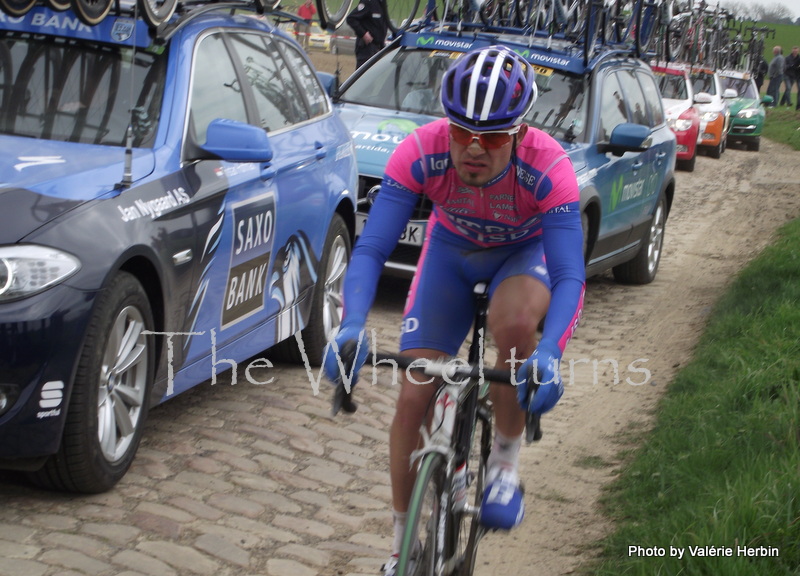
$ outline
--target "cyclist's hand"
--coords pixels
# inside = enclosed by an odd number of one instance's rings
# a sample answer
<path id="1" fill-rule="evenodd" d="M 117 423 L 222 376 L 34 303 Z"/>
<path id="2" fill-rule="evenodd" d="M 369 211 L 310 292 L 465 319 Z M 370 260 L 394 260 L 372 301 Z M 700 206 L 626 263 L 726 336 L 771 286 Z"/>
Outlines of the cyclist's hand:
<path id="1" fill-rule="evenodd" d="M 518 399 L 523 410 L 537 414 L 545 413 L 552 409 L 563 395 L 563 385 L 559 368 L 561 352 L 558 346 L 553 342 L 546 340 L 542 340 L 532 355 L 521 366 L 519 372 L 520 377 L 525 379 L 518 387 Z M 528 391 L 538 383 L 538 387 L 530 396 Z"/>
<path id="2" fill-rule="evenodd" d="M 334 386 L 338 387 L 342 385 L 349 393 L 358 380 L 358 373 L 365 362 L 368 354 L 368 344 L 365 327 L 358 324 L 352 325 L 342 324 L 334 339 L 325 347 L 324 356 L 322 361 L 324 373 Z"/>

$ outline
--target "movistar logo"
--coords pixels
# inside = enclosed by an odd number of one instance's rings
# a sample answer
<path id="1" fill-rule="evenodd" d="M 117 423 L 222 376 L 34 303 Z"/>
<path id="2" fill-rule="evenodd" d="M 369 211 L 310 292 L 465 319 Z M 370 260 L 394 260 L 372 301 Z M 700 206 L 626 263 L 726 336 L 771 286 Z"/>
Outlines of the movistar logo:
<path id="1" fill-rule="evenodd" d="M 622 194 L 623 188 L 623 177 L 621 174 L 618 179 L 612 184 L 611 197 L 611 211 L 615 210 L 615 209 L 618 204 Z"/>
<path id="2" fill-rule="evenodd" d="M 431 44 L 435 41 L 435 38 L 432 36 L 428 37 L 418 37 L 417 40 L 417 45 L 425 46 Z"/>

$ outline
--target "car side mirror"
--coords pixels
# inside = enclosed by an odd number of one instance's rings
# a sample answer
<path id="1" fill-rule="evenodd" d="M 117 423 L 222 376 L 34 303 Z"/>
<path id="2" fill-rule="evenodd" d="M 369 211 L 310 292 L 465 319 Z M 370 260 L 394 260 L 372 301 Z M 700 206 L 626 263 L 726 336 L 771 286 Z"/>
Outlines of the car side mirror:
<path id="1" fill-rule="evenodd" d="M 737 98 L 738 96 L 738 92 L 733 89 L 729 88 L 724 90 L 723 94 L 723 98 L 728 99 Z"/>
<path id="2" fill-rule="evenodd" d="M 211 155 L 204 158 L 216 158 L 231 162 L 270 162 L 274 155 L 270 142 L 265 130 L 259 127 L 233 120 L 225 119 L 215 119 L 208 125 L 206 143 L 200 146 L 200 150 Z"/>
<path id="3" fill-rule="evenodd" d="M 694 102 L 698 104 L 710 104 L 713 100 L 711 95 L 705 92 L 698 92 L 694 98 Z"/>
<path id="4" fill-rule="evenodd" d="M 335 101 L 338 97 L 339 79 L 339 75 L 337 70 L 337 74 L 332 74 L 324 72 L 316 72 L 325 92 Z"/>
<path id="5" fill-rule="evenodd" d="M 773 96 L 769 95 L 764 95 L 761 99 L 761 103 L 764 105 L 769 106 L 773 104 L 774 100 Z"/>
<path id="6" fill-rule="evenodd" d="M 598 143 L 598 151 L 601 153 L 611 152 L 614 156 L 621 156 L 627 152 L 643 152 L 650 148 L 652 144 L 652 140 L 649 127 L 640 124 L 628 123 L 623 123 L 616 126 L 612 131 L 609 143 Z"/>

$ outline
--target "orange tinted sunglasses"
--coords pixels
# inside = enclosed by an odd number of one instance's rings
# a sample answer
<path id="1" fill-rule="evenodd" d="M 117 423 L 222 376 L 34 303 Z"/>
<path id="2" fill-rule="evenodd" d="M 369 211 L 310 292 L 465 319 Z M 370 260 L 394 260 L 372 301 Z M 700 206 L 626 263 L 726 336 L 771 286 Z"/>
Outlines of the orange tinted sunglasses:
<path id="1" fill-rule="evenodd" d="M 498 149 L 510 143 L 513 136 L 519 132 L 521 126 L 516 126 L 508 130 L 496 131 L 473 131 L 452 122 L 449 125 L 449 131 L 450 135 L 455 142 L 463 146 L 467 147 L 471 145 L 473 141 L 477 140 L 480 147 L 485 150 Z"/>

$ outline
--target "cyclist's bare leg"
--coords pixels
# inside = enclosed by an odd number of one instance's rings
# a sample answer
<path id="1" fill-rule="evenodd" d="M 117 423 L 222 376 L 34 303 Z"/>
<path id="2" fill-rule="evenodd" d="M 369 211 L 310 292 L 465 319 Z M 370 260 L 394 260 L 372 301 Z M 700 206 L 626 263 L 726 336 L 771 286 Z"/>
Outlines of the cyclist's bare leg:
<path id="1" fill-rule="evenodd" d="M 392 491 L 392 503 L 395 511 L 403 513 L 407 511 L 415 479 L 415 471 L 410 464 L 410 454 L 419 447 L 420 439 L 419 431 L 428 406 L 436 387 L 431 384 L 421 384 L 408 381 L 404 373 L 395 414 L 390 430 L 389 454 L 390 458 L 390 472 Z M 403 352 L 406 356 L 434 359 L 446 356 L 443 352 L 429 349 L 410 349 Z M 420 376 L 419 382 L 424 381 L 425 376 Z"/>
<path id="2" fill-rule="evenodd" d="M 537 343 L 537 330 L 548 309 L 550 301 L 550 290 L 540 281 L 530 276 L 518 275 L 509 277 L 500 283 L 494 293 L 488 310 L 488 327 L 497 348 L 497 357 L 496 368 L 508 370 L 510 366 L 507 362 L 511 357 L 511 350 L 515 349 L 514 356 L 517 362 L 525 361 L 533 352 Z M 490 391 L 496 417 L 496 429 L 507 438 L 520 437 L 524 431 L 525 415 L 518 404 L 516 388 L 502 385 L 493 385 Z M 520 368 L 518 363 L 514 369 Z"/>

